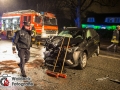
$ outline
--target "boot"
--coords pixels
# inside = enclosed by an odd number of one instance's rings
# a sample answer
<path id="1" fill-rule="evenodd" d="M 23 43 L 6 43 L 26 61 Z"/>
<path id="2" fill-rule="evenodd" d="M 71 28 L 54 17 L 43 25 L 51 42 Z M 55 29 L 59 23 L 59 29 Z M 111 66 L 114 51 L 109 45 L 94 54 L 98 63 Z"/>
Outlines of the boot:
<path id="1" fill-rule="evenodd" d="M 19 62 L 18 66 L 20 67 L 21 73 L 22 78 L 23 77 L 27 77 L 27 76 L 24 69 L 23 69 L 21 64 Z"/>
<path id="2" fill-rule="evenodd" d="M 23 77 L 27 77 L 27 76 L 24 70 L 22 68 L 21 71 L 21 76 Z"/>

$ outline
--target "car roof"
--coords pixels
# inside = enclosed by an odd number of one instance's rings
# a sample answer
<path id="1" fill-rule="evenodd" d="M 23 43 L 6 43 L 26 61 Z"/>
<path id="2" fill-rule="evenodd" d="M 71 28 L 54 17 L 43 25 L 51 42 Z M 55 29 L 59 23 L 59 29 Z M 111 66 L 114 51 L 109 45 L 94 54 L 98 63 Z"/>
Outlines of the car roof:
<path id="1" fill-rule="evenodd" d="M 75 27 L 67 27 L 62 30 L 78 30 L 83 31 L 90 30 L 94 30 L 91 28 L 84 28 L 86 29 Z"/>

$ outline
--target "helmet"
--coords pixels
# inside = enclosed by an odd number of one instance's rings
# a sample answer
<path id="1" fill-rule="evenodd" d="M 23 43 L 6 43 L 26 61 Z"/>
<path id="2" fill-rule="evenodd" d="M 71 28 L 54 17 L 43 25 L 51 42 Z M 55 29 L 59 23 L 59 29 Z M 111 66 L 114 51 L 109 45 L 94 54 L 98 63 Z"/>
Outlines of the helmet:
<path id="1" fill-rule="evenodd" d="M 120 25 L 115 26 L 118 28 L 120 27 Z"/>
<path id="2" fill-rule="evenodd" d="M 25 26 L 30 26 L 31 25 L 30 22 L 25 21 L 23 22 Z"/>

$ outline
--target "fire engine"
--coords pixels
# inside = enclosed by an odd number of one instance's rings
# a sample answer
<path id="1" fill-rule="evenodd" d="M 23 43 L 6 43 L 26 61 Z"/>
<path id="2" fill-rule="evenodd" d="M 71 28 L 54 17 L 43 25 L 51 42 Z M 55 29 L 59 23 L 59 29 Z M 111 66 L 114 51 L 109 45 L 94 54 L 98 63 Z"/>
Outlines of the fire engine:
<path id="1" fill-rule="evenodd" d="M 14 34 L 14 33 L 16 30 L 20 30 L 20 28 L 22 28 L 24 20 L 25 21 L 29 22 L 34 26 L 35 30 L 35 33 L 36 31 L 35 37 L 41 37 L 39 38 L 43 39 L 47 38 L 51 36 L 56 36 L 58 33 L 58 29 L 57 20 L 54 14 L 49 12 L 37 12 L 34 10 L 20 10 L 18 11 L 9 12 L 3 13 L 3 14 L 1 18 L 2 25 L 1 30 L 3 31 L 7 38 L 12 38 Z"/>

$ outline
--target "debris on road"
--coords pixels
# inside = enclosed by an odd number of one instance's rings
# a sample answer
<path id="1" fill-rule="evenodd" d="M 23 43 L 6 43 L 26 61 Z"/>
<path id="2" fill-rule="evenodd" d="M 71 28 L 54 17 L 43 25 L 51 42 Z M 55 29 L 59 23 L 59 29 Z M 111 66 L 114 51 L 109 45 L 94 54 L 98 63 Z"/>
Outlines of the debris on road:
<path id="1" fill-rule="evenodd" d="M 98 81 L 100 81 L 110 78 L 108 76 L 104 77 L 95 79 Z"/>
<path id="2" fill-rule="evenodd" d="M 120 84 L 120 80 L 116 79 L 111 79 L 109 80 L 117 83 Z"/>
<path id="3" fill-rule="evenodd" d="M 110 79 L 107 75 L 106 77 L 98 78 L 95 80 L 100 81 L 108 79 L 113 82 L 120 84 L 120 80 L 116 79 Z"/>
<path id="4" fill-rule="evenodd" d="M 4 51 L 2 52 L 5 53 L 8 51 L 6 50 Z"/>

